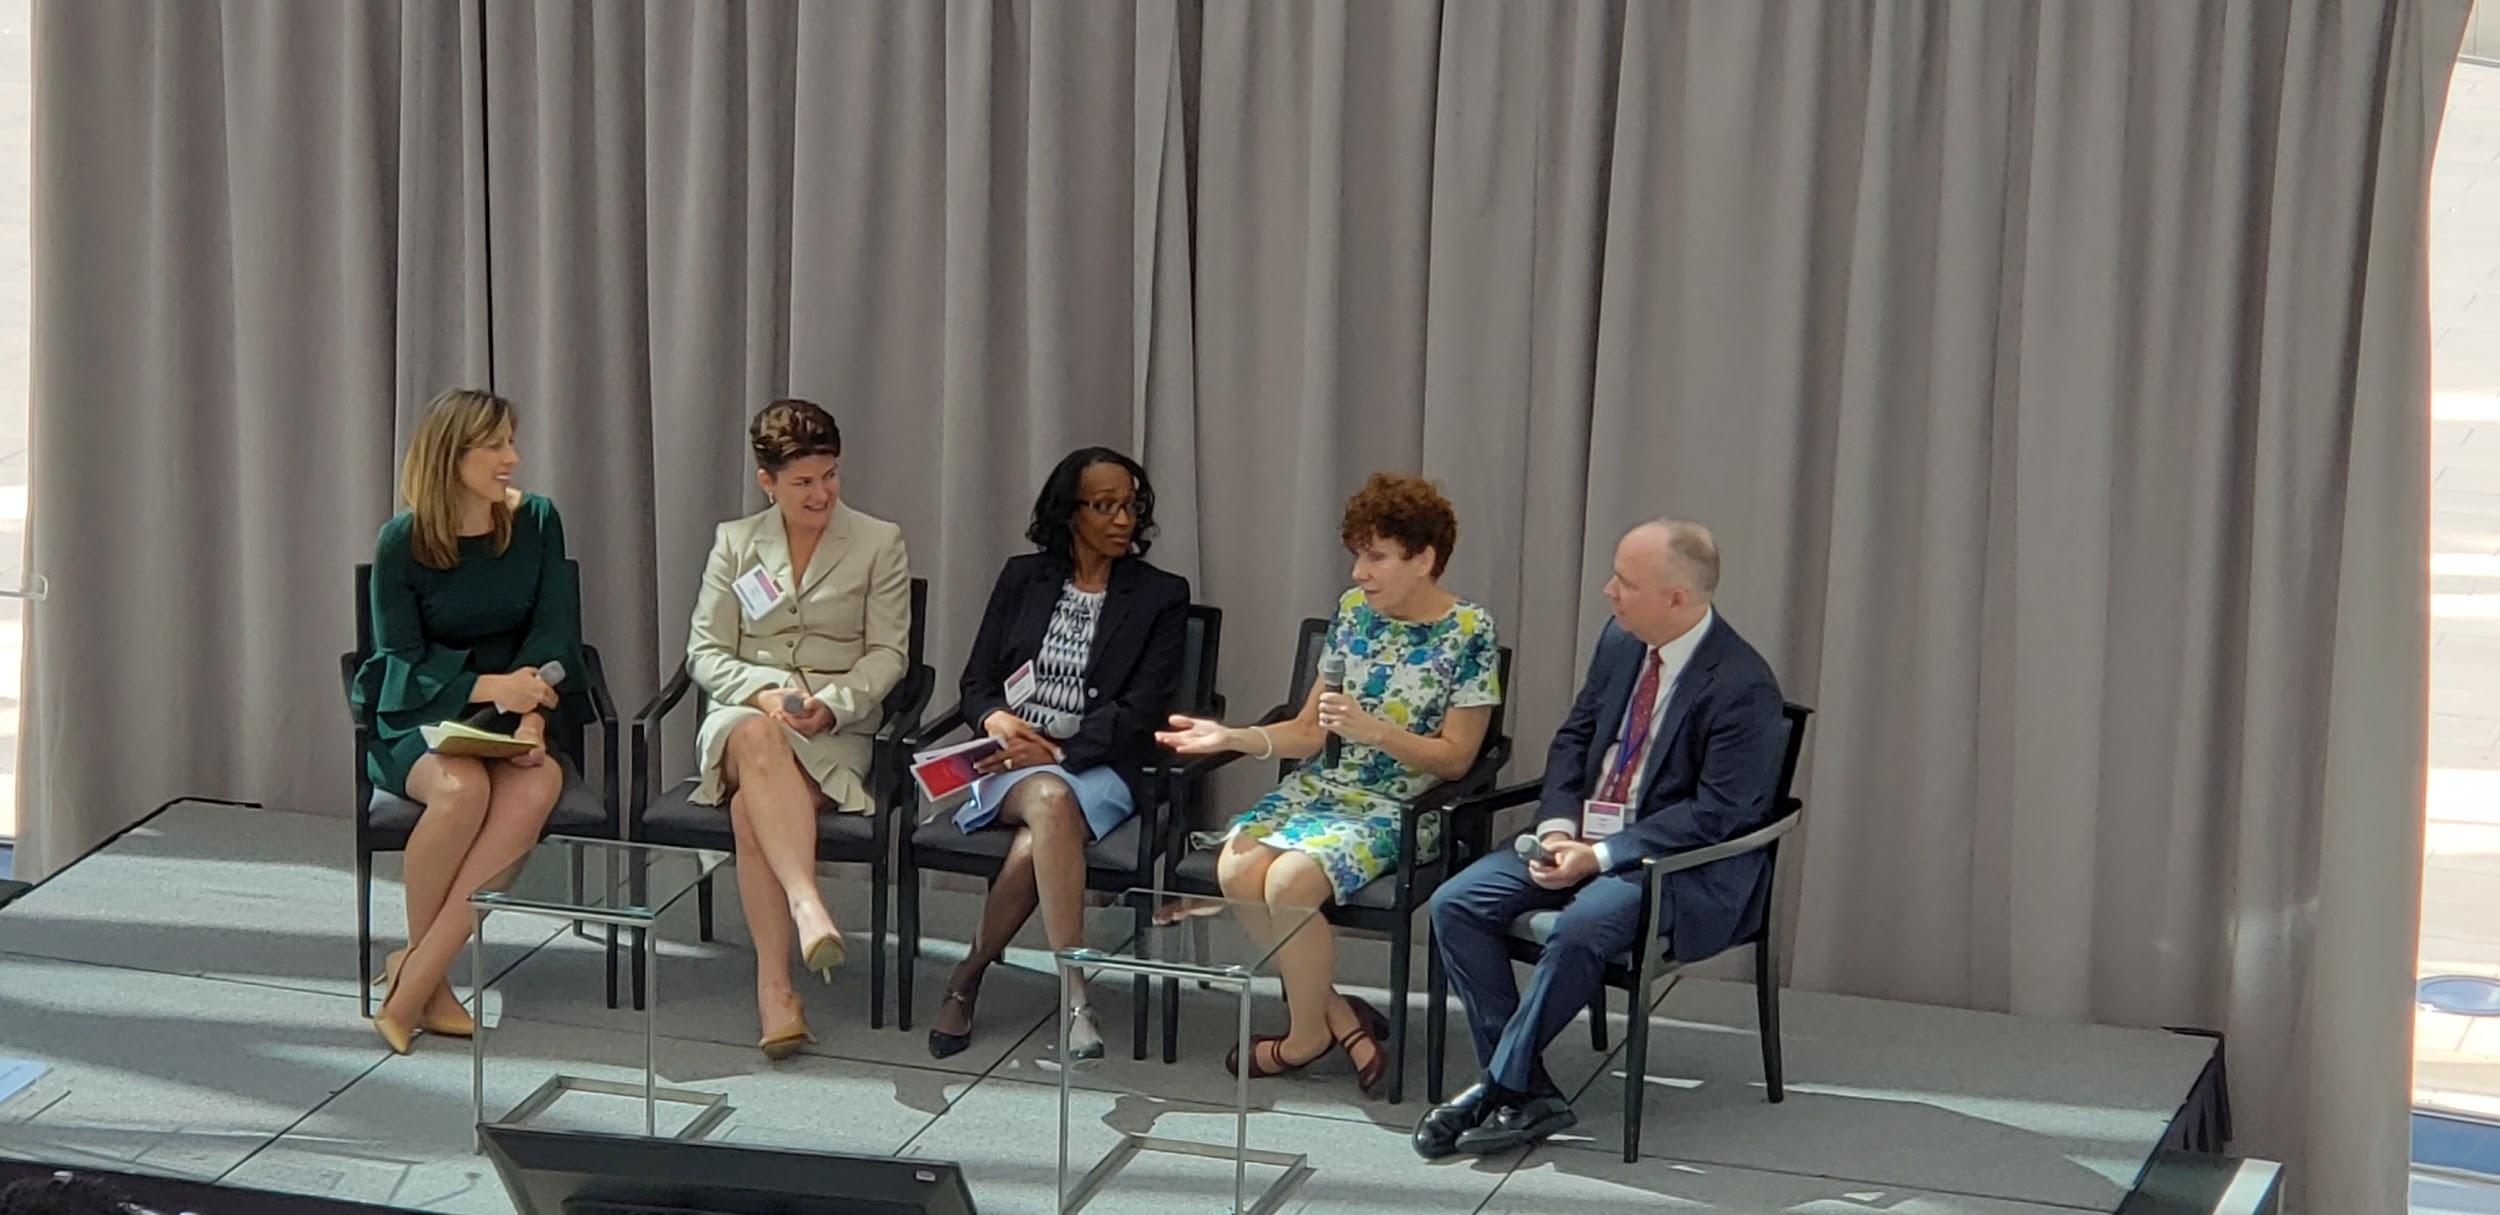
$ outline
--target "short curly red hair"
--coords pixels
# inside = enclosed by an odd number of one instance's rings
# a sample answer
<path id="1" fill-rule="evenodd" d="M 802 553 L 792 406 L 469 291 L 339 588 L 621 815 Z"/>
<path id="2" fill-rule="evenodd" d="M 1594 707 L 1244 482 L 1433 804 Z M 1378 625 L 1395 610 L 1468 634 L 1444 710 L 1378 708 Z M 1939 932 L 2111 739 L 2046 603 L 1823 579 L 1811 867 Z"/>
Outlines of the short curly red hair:
<path id="1" fill-rule="evenodd" d="M 1341 539 L 1349 551 L 1355 551 L 1374 538 L 1398 543 L 1410 558 L 1428 547 L 1434 551 L 1433 577 L 1438 578 L 1445 570 L 1457 540 L 1458 528 L 1454 508 L 1433 482 L 1420 477 L 1389 473 L 1374 473 L 1348 501 L 1341 522 Z"/>

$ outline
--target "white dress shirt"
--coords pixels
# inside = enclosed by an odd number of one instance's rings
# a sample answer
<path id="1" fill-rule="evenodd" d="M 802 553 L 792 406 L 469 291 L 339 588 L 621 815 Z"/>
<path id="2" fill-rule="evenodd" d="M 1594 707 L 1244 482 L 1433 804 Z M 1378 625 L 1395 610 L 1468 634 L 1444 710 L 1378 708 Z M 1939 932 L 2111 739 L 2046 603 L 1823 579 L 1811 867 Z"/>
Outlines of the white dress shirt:
<path id="1" fill-rule="evenodd" d="M 1638 740 L 1621 740 L 1620 733 L 1630 720 L 1632 707 L 1627 703 L 1623 717 L 1618 724 L 1618 741 L 1609 744 L 1597 767 L 1601 788 L 1589 790 L 1591 797 L 1601 792 L 1605 774 L 1612 771 L 1623 742 L 1632 741 L 1637 745 L 1623 800 L 1627 808 L 1627 828 L 1633 808 L 1638 806 L 1656 735 L 1663 724 L 1664 712 L 1683 671 L 1715 619 L 1715 609 L 1707 609 L 1702 619 L 1678 637 L 1648 650 L 1659 662 L 1660 677 L 1651 709 L 1647 736 Z M 1539 838 L 1557 831 L 1577 837 L 1580 824 L 1573 819 L 1557 817 L 1540 823 L 1536 830 Z M 1595 850 L 1601 871 L 1611 871 L 1613 859 L 1609 840 L 1597 843 Z"/>

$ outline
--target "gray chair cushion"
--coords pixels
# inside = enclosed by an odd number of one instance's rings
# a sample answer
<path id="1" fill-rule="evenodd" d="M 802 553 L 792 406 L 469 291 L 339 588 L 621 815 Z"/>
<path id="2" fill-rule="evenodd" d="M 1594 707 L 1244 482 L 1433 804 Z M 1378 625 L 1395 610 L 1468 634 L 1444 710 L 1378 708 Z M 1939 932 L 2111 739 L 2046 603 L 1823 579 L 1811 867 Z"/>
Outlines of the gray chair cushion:
<path id="1" fill-rule="evenodd" d="M 564 772 L 563 789 L 546 825 L 549 832 L 576 833 L 601 827 L 606 820 L 606 808 L 598 792 L 588 784 L 570 758 L 560 756 L 558 760 Z M 373 829 L 403 833 L 413 830 L 423 813 L 423 805 L 376 788 L 366 810 Z"/>
<path id="2" fill-rule="evenodd" d="M 642 818 L 638 838 L 652 842 L 716 847 L 724 850 L 734 848 L 734 831 L 727 806 L 701 806 L 689 800 L 696 784 L 691 778 L 655 798 Z M 874 842 L 874 823 L 870 814 L 838 812 L 829 799 L 818 799 L 817 832 L 820 843 L 864 847 Z"/>
<path id="3" fill-rule="evenodd" d="M 1192 850 L 1183 857 L 1173 871 L 1173 884 L 1176 888 L 1211 890 L 1217 889 L 1217 853 L 1212 850 Z"/>
<path id="4" fill-rule="evenodd" d="M 951 811 L 943 811 L 916 826 L 910 843 L 916 852 L 954 857 L 975 857 L 1002 862 L 1015 834 L 1011 826 L 998 824 L 967 834 L 954 825 Z M 1085 850 L 1089 867 L 1134 872 L 1143 815 L 1132 815 L 1104 838 L 1090 842 Z"/>
<path id="5" fill-rule="evenodd" d="M 1186 888 L 1217 889 L 1218 853 L 1214 850 L 1192 850 L 1176 868 L 1176 885 Z M 1350 897 L 1341 901 L 1343 905 L 1380 910 L 1394 910 L 1396 890 L 1395 876 L 1393 872 L 1369 882 Z"/>

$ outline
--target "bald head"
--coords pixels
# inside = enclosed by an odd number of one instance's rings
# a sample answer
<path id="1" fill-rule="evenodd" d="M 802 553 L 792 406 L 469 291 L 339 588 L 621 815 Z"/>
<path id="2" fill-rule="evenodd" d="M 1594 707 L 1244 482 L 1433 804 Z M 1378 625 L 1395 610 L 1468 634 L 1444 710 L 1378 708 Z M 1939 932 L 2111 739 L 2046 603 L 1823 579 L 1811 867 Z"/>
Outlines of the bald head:
<path id="1" fill-rule="evenodd" d="M 1715 540 L 1708 528 L 1698 523 L 1674 519 L 1659 519 L 1643 525 L 1639 530 L 1648 533 L 1658 546 L 1665 575 L 1678 585 L 1707 599 L 1713 595 L 1719 580 L 1720 556 Z"/>
<path id="2" fill-rule="evenodd" d="M 1612 575 L 1605 590 L 1621 626 L 1648 644 L 1661 645 L 1678 637 L 1706 616 L 1719 579 L 1720 553 L 1710 530 L 1698 523 L 1675 519 L 1658 519 L 1633 528 L 1618 544 Z"/>

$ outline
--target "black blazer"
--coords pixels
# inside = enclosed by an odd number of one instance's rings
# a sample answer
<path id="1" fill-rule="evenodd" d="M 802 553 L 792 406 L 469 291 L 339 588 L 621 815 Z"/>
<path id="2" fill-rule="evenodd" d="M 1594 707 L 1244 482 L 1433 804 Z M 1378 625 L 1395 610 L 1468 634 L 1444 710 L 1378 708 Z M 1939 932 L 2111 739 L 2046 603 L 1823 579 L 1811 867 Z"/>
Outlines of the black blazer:
<path id="1" fill-rule="evenodd" d="M 1767 663 L 1720 615 L 1709 625 L 1664 705 L 1632 819 L 1607 847 L 1616 872 L 1628 870 L 1648 856 L 1723 842 L 1768 825 L 1778 814 L 1773 800 L 1785 739 L 1784 701 Z M 1594 650 L 1585 682 L 1550 747 L 1539 817 L 1579 819 L 1582 803 L 1600 783 L 1599 764 L 1618 734 L 1648 646 L 1610 622 Z M 1666 876 L 1662 912 L 1671 950 L 1680 960 L 1711 956 L 1752 931 L 1760 911 L 1753 903 L 1765 856 L 1755 851 Z"/>
<path id="2" fill-rule="evenodd" d="M 1058 741 L 1070 772 L 1110 764 L 1135 785 L 1141 766 L 1157 752 L 1152 733 L 1163 726 L 1180 681 L 1191 589 L 1187 580 L 1133 556 L 1114 561 L 1085 674 L 1088 706 L 1076 735 Z M 989 713 L 1007 708 L 1003 683 L 1023 664 L 1037 657 L 1071 567 L 1047 554 L 1035 553 L 1009 559 L 996 581 L 960 682 L 963 717 L 976 730 Z"/>

